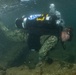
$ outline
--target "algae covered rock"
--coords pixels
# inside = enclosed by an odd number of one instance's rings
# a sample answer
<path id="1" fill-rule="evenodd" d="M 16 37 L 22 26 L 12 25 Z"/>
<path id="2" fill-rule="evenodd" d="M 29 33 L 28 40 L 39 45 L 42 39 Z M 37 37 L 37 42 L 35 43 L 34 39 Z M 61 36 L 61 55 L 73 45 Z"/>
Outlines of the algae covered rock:
<path id="1" fill-rule="evenodd" d="M 17 58 L 22 51 L 24 47 L 26 51 L 27 49 L 27 44 L 26 41 L 27 43 L 26 38 L 27 40 L 26 36 L 27 38 L 26 34 L 23 34 L 25 33 L 20 30 L 18 31 L 13 31 L 7 28 L 4 24 L 0 22 L 0 67 L 7 67 L 7 65 L 16 59 L 16 56 Z"/>
<path id="2" fill-rule="evenodd" d="M 13 67 L 6 70 L 6 75 L 76 75 L 76 64 L 74 64 L 73 68 L 69 69 L 65 66 L 66 67 L 61 68 L 60 63 L 58 61 L 54 61 L 51 65 L 49 65 L 45 63 L 42 63 L 44 64 L 40 67 L 38 66 L 34 69 L 30 69 L 26 66 L 24 65 L 17 67 Z"/>
<path id="3" fill-rule="evenodd" d="M 12 41 L 17 41 L 17 42 L 26 40 L 26 36 L 25 32 L 24 32 L 21 30 L 14 30 L 14 31 L 9 29 L 4 25 L 2 24 L 4 23 L 0 23 L 0 30 L 1 34 L 0 32 L 1 37 L 3 34 L 5 36 L 4 39 L 5 37 L 11 40 Z"/>

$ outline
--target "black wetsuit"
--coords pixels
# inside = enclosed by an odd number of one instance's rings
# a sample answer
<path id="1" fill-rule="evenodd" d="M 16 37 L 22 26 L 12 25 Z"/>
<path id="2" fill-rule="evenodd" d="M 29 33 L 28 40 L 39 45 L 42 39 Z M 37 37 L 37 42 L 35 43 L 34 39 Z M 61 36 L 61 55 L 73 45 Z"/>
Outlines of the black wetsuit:
<path id="1" fill-rule="evenodd" d="M 62 30 L 63 29 L 62 26 L 60 26 L 56 25 L 56 23 L 57 17 L 55 15 L 51 16 L 47 21 L 46 19 L 46 15 L 42 15 L 44 16 L 39 16 L 35 18 L 30 20 L 31 19 L 27 18 L 26 25 L 27 32 L 29 33 L 28 40 L 28 45 L 30 49 L 34 49 L 38 51 L 41 47 L 40 40 L 40 36 L 45 35 L 54 35 L 58 37 L 60 36 L 60 33 Z M 38 19 L 38 20 L 37 21 L 37 19 Z"/>

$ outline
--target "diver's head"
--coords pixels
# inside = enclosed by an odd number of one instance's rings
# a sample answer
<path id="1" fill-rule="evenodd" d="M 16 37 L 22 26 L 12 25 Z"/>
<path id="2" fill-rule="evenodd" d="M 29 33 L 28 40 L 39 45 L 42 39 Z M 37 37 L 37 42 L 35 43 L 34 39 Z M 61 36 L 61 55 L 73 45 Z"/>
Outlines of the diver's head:
<path id="1" fill-rule="evenodd" d="M 23 20 L 22 18 L 20 19 L 21 18 L 17 18 L 15 22 L 16 27 L 17 27 L 21 29 L 22 28 L 22 24 Z"/>
<path id="2" fill-rule="evenodd" d="M 70 28 L 65 28 L 61 33 L 61 39 L 63 42 L 67 41 L 71 41 L 72 39 L 73 33 L 72 32 L 72 28 L 68 27 Z"/>

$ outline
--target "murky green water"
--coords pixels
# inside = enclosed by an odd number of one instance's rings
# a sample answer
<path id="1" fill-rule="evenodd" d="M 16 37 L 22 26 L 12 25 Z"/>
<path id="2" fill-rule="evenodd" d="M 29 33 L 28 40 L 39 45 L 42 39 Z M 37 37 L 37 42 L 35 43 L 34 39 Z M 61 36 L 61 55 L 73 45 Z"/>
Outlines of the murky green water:
<path id="1" fill-rule="evenodd" d="M 25 34 L 22 33 L 22 31 L 20 35 L 17 31 L 12 33 L 12 30 L 18 30 L 15 26 L 15 20 L 17 17 L 21 17 L 23 15 L 28 15 L 36 13 L 48 13 L 49 11 L 49 4 L 51 3 L 55 3 L 57 10 L 59 10 L 61 12 L 62 16 L 65 21 L 65 25 L 67 26 L 71 26 L 73 29 L 73 40 L 71 42 L 67 42 L 66 45 L 66 50 L 63 50 L 62 46 L 60 45 L 62 44 L 58 44 L 58 45 L 54 50 L 49 52 L 49 57 L 53 58 L 54 59 L 62 60 L 62 61 L 64 60 L 69 62 L 76 63 L 76 32 L 75 34 L 76 30 L 76 14 L 75 16 L 76 12 L 76 0 L 70 1 L 72 0 L 36 0 L 36 2 L 35 4 L 33 0 L 29 0 L 28 2 L 22 3 L 18 0 L 7 0 L 7 3 L 6 0 L 0 0 L 0 21 L 2 26 L 2 24 L 9 29 L 9 31 L 3 30 L 1 25 L 0 34 L 0 61 L 2 66 L 4 67 L 10 64 L 18 65 L 17 64 L 19 63 L 17 62 L 24 63 L 26 59 L 27 59 L 34 60 L 34 61 L 35 65 L 36 63 L 35 61 L 36 60 L 37 61 L 36 57 L 35 59 L 35 60 L 33 58 L 30 59 L 27 53 L 29 53 L 28 48 L 27 50 L 27 45 L 25 43 L 26 41 L 21 39 L 25 39 L 22 37 L 20 37 L 21 36 Z M 18 36 L 16 37 L 20 36 L 19 37 L 18 39 L 14 37 Z M 27 60 L 26 63 L 26 65 L 29 61 Z M 36 54 L 30 54 L 31 56 Z M 10 31 L 11 29 L 11 34 L 9 33 Z M 8 36 L 9 34 L 11 36 Z M 10 39 L 13 38 L 15 39 Z M 7 33 L 8 35 L 6 35 Z M 28 65 L 30 65 L 29 63 Z M 14 63 L 15 62 L 17 63 Z"/>

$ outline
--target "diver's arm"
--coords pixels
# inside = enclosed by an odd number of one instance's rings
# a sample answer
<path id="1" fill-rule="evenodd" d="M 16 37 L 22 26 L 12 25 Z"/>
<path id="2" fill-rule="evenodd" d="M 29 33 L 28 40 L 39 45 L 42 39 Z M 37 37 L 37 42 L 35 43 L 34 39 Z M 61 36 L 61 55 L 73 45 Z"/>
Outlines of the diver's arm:
<path id="1" fill-rule="evenodd" d="M 39 51 L 39 55 L 41 61 L 45 56 L 46 56 L 48 51 L 52 49 L 57 43 L 58 39 L 56 36 L 50 36 L 44 43 L 40 50 Z"/>

